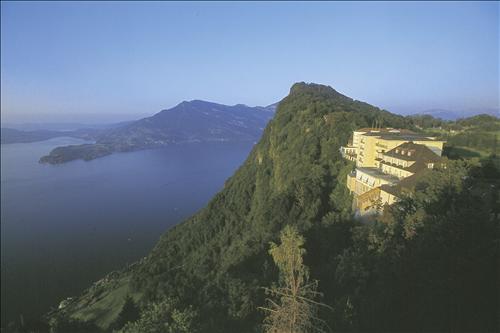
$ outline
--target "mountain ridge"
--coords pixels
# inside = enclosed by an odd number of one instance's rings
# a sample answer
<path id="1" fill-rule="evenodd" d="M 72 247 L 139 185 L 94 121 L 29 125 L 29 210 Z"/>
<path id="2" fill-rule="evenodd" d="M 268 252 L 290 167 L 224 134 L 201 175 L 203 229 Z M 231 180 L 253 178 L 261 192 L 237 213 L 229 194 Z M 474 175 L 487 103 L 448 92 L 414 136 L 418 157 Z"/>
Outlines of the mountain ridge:
<path id="1" fill-rule="evenodd" d="M 345 177 L 352 166 L 340 157 L 339 147 L 347 141 L 353 129 L 368 126 L 376 120 L 381 124 L 394 127 L 411 127 L 411 123 L 404 118 L 340 94 L 330 87 L 313 84 L 297 83 L 290 90 L 290 94 L 280 102 L 274 117 L 266 127 L 260 141 L 256 144 L 245 162 L 226 182 L 223 190 L 214 196 L 207 206 L 190 218 L 167 231 L 145 259 L 111 278 L 101 287 L 95 285 L 60 311 L 50 315 L 95 322 L 102 328 L 109 326 L 119 309 L 103 306 L 109 302 L 120 303 L 118 290 L 128 290 L 137 302 L 152 302 L 156 299 L 171 298 L 180 300 L 181 306 L 196 305 L 202 332 L 234 331 L 251 332 L 261 316 L 255 309 L 264 300 L 259 288 L 272 282 L 276 277 L 267 257 L 267 248 L 270 241 L 275 239 L 284 224 L 294 224 L 311 239 L 312 244 L 317 243 L 318 249 L 310 248 L 309 262 L 321 254 L 323 242 L 314 242 L 315 235 L 330 233 L 337 229 L 337 238 L 351 227 L 351 203 L 349 194 L 345 187 Z M 339 242 L 337 252 L 343 249 L 343 243 Z"/>
<path id="2" fill-rule="evenodd" d="M 57 137 L 71 137 L 86 140 L 94 140 L 104 130 L 95 128 L 82 128 L 70 131 L 48 130 L 34 130 L 28 131 L 5 127 L 0 128 L 1 138 L 0 140 L 1 144 L 24 143 L 28 143 L 46 140 Z"/>
<path id="3" fill-rule="evenodd" d="M 42 157 L 39 162 L 54 164 L 62 163 L 77 159 L 89 160 L 110 154 L 114 152 L 122 152 L 161 147 L 165 145 L 186 142 L 221 141 L 257 141 L 263 129 L 273 114 L 273 109 L 268 107 L 250 107 L 238 104 L 231 106 L 199 100 L 191 101 L 184 101 L 169 109 L 164 109 L 149 117 L 143 118 L 120 127 L 105 130 L 97 137 L 95 145 L 87 145 L 58 147 L 51 151 L 49 155 Z"/>
<path id="4" fill-rule="evenodd" d="M 410 116 L 429 115 L 443 120 L 450 121 L 455 121 L 461 119 L 473 117 L 477 115 L 485 114 L 496 117 L 500 117 L 500 109 L 496 108 L 484 108 L 480 109 L 472 109 L 457 111 L 459 110 L 437 109 L 430 109 L 408 115 Z"/>

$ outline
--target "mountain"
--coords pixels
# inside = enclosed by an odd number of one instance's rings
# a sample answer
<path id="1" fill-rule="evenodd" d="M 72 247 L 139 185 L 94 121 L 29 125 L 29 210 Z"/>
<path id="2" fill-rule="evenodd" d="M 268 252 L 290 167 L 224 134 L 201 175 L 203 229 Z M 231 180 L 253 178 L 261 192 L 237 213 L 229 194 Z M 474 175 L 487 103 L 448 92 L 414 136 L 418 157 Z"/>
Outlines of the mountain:
<path id="1" fill-rule="evenodd" d="M 45 130 L 37 130 L 27 131 L 10 128 L 1 128 L 1 144 L 18 143 L 27 143 L 41 141 L 50 139 L 56 137 L 60 137 L 64 136 L 69 137 L 79 138 L 87 140 L 92 140 L 96 138 L 102 131 L 98 129 L 83 128 L 81 129 L 69 131 Z"/>
<path id="2" fill-rule="evenodd" d="M 75 123 L 59 122 L 53 123 L 49 122 L 29 123 L 17 123 L 3 122 L 3 127 L 24 131 L 33 131 L 46 130 L 62 132 L 68 132 L 83 129 L 103 129 L 114 128 L 126 125 L 134 121 L 120 121 L 122 122 L 102 123 Z"/>
<path id="3" fill-rule="evenodd" d="M 50 154 L 41 158 L 40 162 L 53 164 L 62 163 L 76 159 L 90 160 L 116 152 L 122 152 L 159 147 L 164 145 L 187 142 L 220 141 L 254 141 L 258 139 L 267 123 L 272 117 L 274 113 L 274 106 L 262 107 L 251 107 L 241 104 L 230 106 L 198 100 L 183 102 L 170 109 L 162 111 L 150 117 L 142 119 L 120 127 L 106 130 L 96 138 L 96 144 L 60 147 L 55 148 Z"/>
<path id="4" fill-rule="evenodd" d="M 339 147 L 347 143 L 353 130 L 376 123 L 386 127 L 415 129 L 410 120 L 345 96 L 330 87 L 316 84 L 297 83 L 291 87 L 289 95 L 280 101 L 275 114 L 245 162 L 225 184 L 223 189 L 199 212 L 166 232 L 148 256 L 120 271 L 112 272 L 91 286 L 78 297 L 68 299 L 46 316 L 54 332 L 70 331 L 69 327 L 91 331 L 119 329 L 126 311 L 135 304 L 141 307 L 142 328 L 123 332 L 262 332 L 263 313 L 257 308 L 266 303 L 264 289 L 281 280 L 268 252 L 270 242 L 277 242 L 280 231 L 287 225 L 295 226 L 305 238 L 305 264 L 312 280 L 318 280 L 318 290 L 325 305 L 318 314 L 332 330 L 344 332 L 475 331 L 494 331 L 497 324 L 498 258 L 498 193 L 500 174 L 487 160 L 484 168 L 477 162 L 449 161 L 446 168 L 433 170 L 415 187 L 419 190 L 389 208 L 376 220 L 366 223 L 353 218 L 351 196 L 346 187 L 347 176 L 352 170 L 354 164 L 341 158 Z"/>
<path id="5" fill-rule="evenodd" d="M 129 293 L 137 302 L 150 302 L 163 298 L 176 298 L 183 306 L 194 305 L 202 316 L 199 320 L 203 332 L 250 332 L 260 316 L 256 309 L 262 302 L 261 286 L 269 285 L 276 277 L 267 257 L 268 243 L 275 239 L 284 224 L 296 224 L 303 232 L 312 231 L 331 235 L 333 220 L 350 215 L 351 201 L 345 186 L 345 177 L 352 165 L 342 159 L 339 150 L 341 144 L 345 144 L 355 128 L 370 126 L 376 119 L 382 126 L 407 127 L 409 123 L 405 118 L 352 99 L 339 93 L 330 87 L 313 84 L 298 83 L 293 85 L 288 96 L 280 102 L 273 120 L 269 122 L 259 142 L 253 149 L 246 161 L 205 208 L 189 219 L 166 232 L 148 257 L 122 272 L 115 272 L 90 287 L 85 294 L 67 304 L 62 310 L 51 314 L 52 318 L 62 317 L 91 321 L 104 328 L 110 326 L 119 311 L 125 294 Z M 194 128 L 213 139 L 221 137 L 211 129 L 220 123 L 199 109 L 200 101 L 182 103 L 173 109 L 165 111 L 122 130 L 132 135 L 142 129 L 139 138 L 145 137 L 142 133 L 156 135 L 156 129 L 169 126 L 179 138 L 186 138 L 180 123 L 190 126 L 189 134 Z M 249 137 L 258 131 L 249 126 L 233 126 L 235 118 L 230 116 L 230 121 L 224 121 L 223 133 L 243 133 Z M 229 110 L 241 109 L 240 115 L 249 111 L 240 106 L 226 107 L 211 104 L 221 118 L 229 115 Z M 272 113 L 258 109 L 253 113 L 265 118 Z M 194 134 L 188 138 L 204 138 Z M 199 121 L 200 112 L 205 120 Z M 335 245 L 342 247 L 343 241 Z M 334 243 L 337 236 L 331 236 Z"/>
<path id="6" fill-rule="evenodd" d="M 492 116 L 499 117 L 500 115 L 500 109 L 491 108 L 487 109 L 484 108 L 480 109 L 471 109 L 458 111 L 443 109 L 432 109 L 426 110 L 414 115 L 430 115 L 436 118 L 440 118 L 440 119 L 449 121 L 452 120 L 456 120 L 461 118 L 465 118 L 480 114 L 487 114 Z"/>
<path id="7" fill-rule="evenodd" d="M 16 125 L 12 124 L 5 127 L 1 128 L 1 144 L 18 143 L 26 143 L 46 140 L 57 137 L 72 137 L 87 140 L 95 140 L 96 138 L 107 130 L 118 128 L 131 124 L 133 121 L 124 121 L 124 122 L 105 124 L 96 124 L 92 125 L 72 123 L 56 123 L 26 124 L 20 124 Z"/>
<path id="8" fill-rule="evenodd" d="M 56 137 L 61 135 L 61 133 L 57 131 L 46 130 L 28 131 L 23 131 L 15 129 L 9 128 L 1 128 L 1 144 L 18 143 L 23 143 L 39 141 L 46 140 L 51 138 Z"/>
<path id="9" fill-rule="evenodd" d="M 496 131 L 500 130 L 500 119 L 498 115 L 497 116 L 486 114 L 479 114 L 470 117 L 457 119 L 456 123 L 457 125 L 468 128 L 478 128 L 484 130 Z"/>
<path id="10" fill-rule="evenodd" d="M 425 110 L 421 112 L 417 113 L 411 116 L 432 116 L 432 117 L 444 120 L 454 120 L 458 118 L 459 114 L 455 111 L 443 109 L 428 109 L 430 110 Z"/>

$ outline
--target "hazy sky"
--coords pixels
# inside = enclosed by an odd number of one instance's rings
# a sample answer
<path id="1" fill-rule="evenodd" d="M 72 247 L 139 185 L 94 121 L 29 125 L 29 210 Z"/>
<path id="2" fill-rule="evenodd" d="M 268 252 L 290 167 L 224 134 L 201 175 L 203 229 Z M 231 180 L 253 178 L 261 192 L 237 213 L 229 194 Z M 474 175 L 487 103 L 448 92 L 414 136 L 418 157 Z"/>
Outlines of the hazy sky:
<path id="1" fill-rule="evenodd" d="M 284 97 L 293 83 L 299 81 L 328 84 L 344 94 L 396 112 L 420 111 L 431 108 L 465 109 L 499 107 L 499 2 L 418 3 L 258 2 L 173 3 L 153 2 L 1 2 L 1 102 L 2 120 L 12 122 L 47 121 L 106 121 L 130 119 L 153 114 L 161 109 L 171 107 L 183 100 L 202 99 L 228 104 L 268 105 Z"/>

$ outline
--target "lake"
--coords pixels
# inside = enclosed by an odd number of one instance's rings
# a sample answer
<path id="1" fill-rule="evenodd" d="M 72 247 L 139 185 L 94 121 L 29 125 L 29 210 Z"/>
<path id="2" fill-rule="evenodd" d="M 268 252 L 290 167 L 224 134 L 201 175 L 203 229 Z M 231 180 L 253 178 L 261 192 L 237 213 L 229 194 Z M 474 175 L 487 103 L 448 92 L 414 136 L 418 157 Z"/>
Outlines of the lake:
<path id="1" fill-rule="evenodd" d="M 222 188 L 225 180 L 241 165 L 253 147 L 253 143 L 197 143 L 174 145 L 159 149 L 115 154 L 88 162 L 75 161 L 59 165 L 43 165 L 38 163 L 39 158 L 57 146 L 83 143 L 84 141 L 71 138 L 56 138 L 42 142 L 1 145 L 1 311 L 2 327 L 9 321 L 18 319 L 22 313 L 25 319 L 36 317 L 57 306 L 62 299 L 76 295 L 109 272 L 145 256 L 152 248 L 162 233 L 205 206 L 212 196 Z"/>

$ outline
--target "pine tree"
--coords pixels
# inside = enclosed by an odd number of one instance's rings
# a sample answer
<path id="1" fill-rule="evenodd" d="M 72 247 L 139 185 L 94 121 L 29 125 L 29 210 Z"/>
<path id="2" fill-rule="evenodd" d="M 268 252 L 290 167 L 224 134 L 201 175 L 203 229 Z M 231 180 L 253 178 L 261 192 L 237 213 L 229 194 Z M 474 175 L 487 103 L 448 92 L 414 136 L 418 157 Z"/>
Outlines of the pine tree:
<path id="1" fill-rule="evenodd" d="M 280 272 L 280 279 L 279 286 L 274 286 L 270 288 L 265 288 L 266 292 L 271 297 L 267 299 L 268 306 L 259 308 L 268 313 L 264 321 L 264 328 L 266 333 L 288 333 L 325 332 L 325 323 L 317 317 L 318 310 L 318 306 L 327 306 L 314 300 L 321 294 L 316 291 L 317 287 L 317 281 L 309 281 L 309 274 L 308 269 L 303 263 L 303 256 L 306 250 L 302 247 L 304 244 L 304 239 L 294 227 L 286 226 L 280 236 L 281 243 L 279 246 L 272 242 L 269 252 Z"/>

